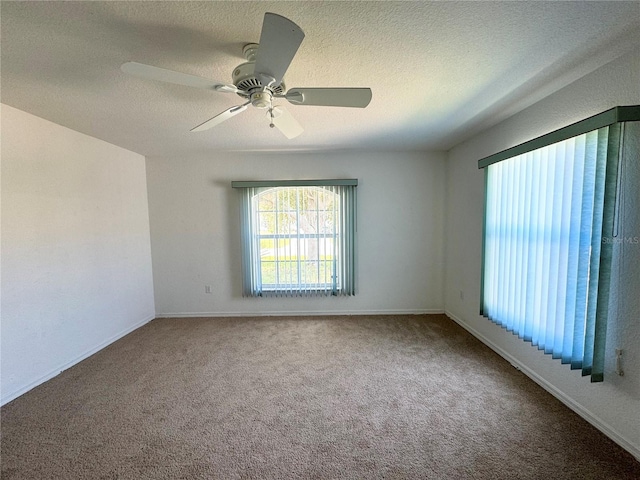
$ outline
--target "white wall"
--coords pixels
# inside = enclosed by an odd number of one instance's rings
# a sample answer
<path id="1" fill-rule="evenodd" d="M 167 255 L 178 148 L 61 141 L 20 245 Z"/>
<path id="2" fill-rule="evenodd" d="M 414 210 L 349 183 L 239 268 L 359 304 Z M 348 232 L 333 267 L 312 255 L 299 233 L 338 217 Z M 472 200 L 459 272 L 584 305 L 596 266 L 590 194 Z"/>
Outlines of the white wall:
<path id="1" fill-rule="evenodd" d="M 159 316 L 344 313 L 443 312 L 443 250 L 445 175 L 444 154 L 394 153 L 336 153 L 217 154 L 188 158 L 147 158 L 147 173 L 156 309 Z M 242 298 L 241 293 L 241 271 L 238 193 L 230 187 L 231 180 L 308 179 L 315 178 L 358 178 L 358 284 L 356 297 L 282 298 Z M 205 285 L 213 285 L 213 294 L 205 294 Z"/>
<path id="2" fill-rule="evenodd" d="M 154 317 L 153 291 L 144 157 L 115 146 L 57 125 L 2 104 L 1 249 L 2 258 L 1 283 L 1 385 L 3 404 L 46 380 Z"/>
<path id="3" fill-rule="evenodd" d="M 483 209 L 483 171 L 477 169 L 477 160 L 618 105 L 640 104 L 640 55 L 636 52 L 625 56 L 597 70 L 485 132 L 453 148 L 448 155 L 445 250 L 446 254 L 445 291 L 445 307 L 448 314 L 493 347 L 537 381 L 640 459 L 640 310 L 640 271 L 640 245 L 627 244 L 622 254 L 623 262 L 616 265 L 620 275 L 615 284 L 623 286 L 614 291 L 615 304 L 607 339 L 608 356 L 604 383 L 593 384 L 585 377 L 545 355 L 479 315 L 482 223 Z M 640 165 L 637 152 L 627 158 L 625 178 L 627 218 L 624 235 L 628 237 L 640 237 L 640 228 L 637 211 Z M 614 348 L 624 348 L 624 377 L 616 376 L 614 369 Z"/>

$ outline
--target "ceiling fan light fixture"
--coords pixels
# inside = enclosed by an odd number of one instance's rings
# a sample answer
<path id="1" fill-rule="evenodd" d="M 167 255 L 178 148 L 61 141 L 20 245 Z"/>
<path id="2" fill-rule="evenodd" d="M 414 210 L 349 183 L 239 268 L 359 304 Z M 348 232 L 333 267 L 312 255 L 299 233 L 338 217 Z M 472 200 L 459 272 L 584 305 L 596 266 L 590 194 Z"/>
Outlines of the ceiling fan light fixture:
<path id="1" fill-rule="evenodd" d="M 271 106 L 272 100 L 272 95 L 270 91 L 266 87 L 262 87 L 261 91 L 256 91 L 251 94 L 251 104 L 255 107 L 261 109 L 265 109 Z"/>

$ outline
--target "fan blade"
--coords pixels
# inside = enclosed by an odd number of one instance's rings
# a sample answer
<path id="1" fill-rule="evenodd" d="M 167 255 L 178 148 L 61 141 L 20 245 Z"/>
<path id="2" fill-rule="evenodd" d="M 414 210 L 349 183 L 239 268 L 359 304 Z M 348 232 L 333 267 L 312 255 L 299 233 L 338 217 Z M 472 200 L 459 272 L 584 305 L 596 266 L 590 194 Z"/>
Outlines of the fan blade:
<path id="1" fill-rule="evenodd" d="M 264 86 L 279 86 L 305 35 L 301 28 L 289 19 L 273 13 L 265 13 L 254 69 L 256 76 Z"/>
<path id="2" fill-rule="evenodd" d="M 268 116 L 270 116 L 272 124 L 276 127 L 289 139 L 299 136 L 304 130 L 302 127 L 289 112 L 279 107 L 274 107 L 271 112 L 268 112 Z"/>
<path id="3" fill-rule="evenodd" d="M 298 105 L 331 106 L 364 108 L 370 103 L 372 96 L 371 88 L 295 88 L 290 90 L 286 93 L 285 97 L 290 103 Z"/>
<path id="4" fill-rule="evenodd" d="M 211 128 L 225 121 L 242 112 L 247 109 L 250 102 L 248 102 L 242 105 L 232 107 L 215 116 L 190 130 L 192 132 L 200 132 Z"/>
<path id="5" fill-rule="evenodd" d="M 135 76 L 146 79 L 159 81 L 186 86 L 217 91 L 235 93 L 239 91 L 234 85 L 226 84 L 219 82 L 188 74 L 181 73 L 166 69 L 134 62 L 128 62 L 121 65 L 121 70 L 126 73 Z"/>

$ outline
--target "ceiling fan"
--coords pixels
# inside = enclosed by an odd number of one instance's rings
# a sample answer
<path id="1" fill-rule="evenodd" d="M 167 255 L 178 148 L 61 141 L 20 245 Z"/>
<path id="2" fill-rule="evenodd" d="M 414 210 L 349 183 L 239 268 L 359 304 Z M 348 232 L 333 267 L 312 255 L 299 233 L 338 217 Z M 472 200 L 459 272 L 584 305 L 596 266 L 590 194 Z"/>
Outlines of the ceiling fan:
<path id="1" fill-rule="evenodd" d="M 295 105 L 331 106 L 365 108 L 372 98 L 371 88 L 295 88 L 286 90 L 283 78 L 304 37 L 304 33 L 299 26 L 285 17 L 272 13 L 265 13 L 259 44 L 247 44 L 243 49 L 243 55 L 247 61 L 234 69 L 232 76 L 233 84 L 228 84 L 166 69 L 134 62 L 124 63 L 120 68 L 126 73 L 146 79 L 227 93 L 235 93 L 247 101 L 243 104 L 231 107 L 190 130 L 196 132 L 207 130 L 231 118 L 247 109 L 250 105 L 267 111 L 271 128 L 276 127 L 288 138 L 294 138 L 302 133 L 303 129 L 293 116 L 282 108 L 273 104 L 274 99 L 283 98 Z"/>

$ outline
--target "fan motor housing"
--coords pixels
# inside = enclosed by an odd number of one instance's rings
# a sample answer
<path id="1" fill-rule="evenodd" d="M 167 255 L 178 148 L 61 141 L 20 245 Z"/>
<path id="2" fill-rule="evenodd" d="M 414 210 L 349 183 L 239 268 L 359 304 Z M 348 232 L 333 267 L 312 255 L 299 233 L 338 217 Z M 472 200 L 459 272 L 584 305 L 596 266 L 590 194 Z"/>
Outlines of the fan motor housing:
<path id="1" fill-rule="evenodd" d="M 232 80 L 234 85 L 240 90 L 251 93 L 253 90 L 264 87 L 254 74 L 255 64 L 254 62 L 248 62 L 240 65 L 235 68 L 232 74 Z M 284 79 L 277 87 L 269 87 L 273 94 L 278 95 L 283 95 L 285 91 Z M 239 93 L 239 95 L 246 98 L 246 94 Z"/>

